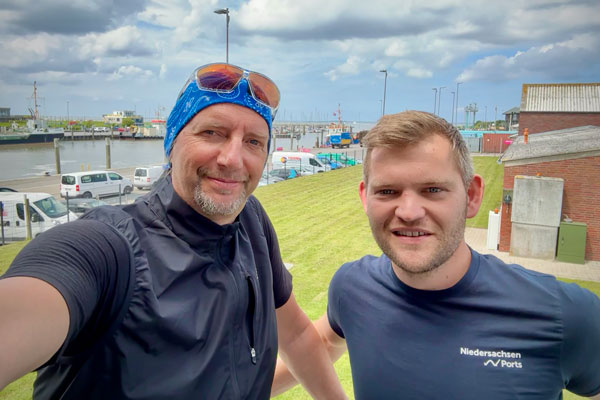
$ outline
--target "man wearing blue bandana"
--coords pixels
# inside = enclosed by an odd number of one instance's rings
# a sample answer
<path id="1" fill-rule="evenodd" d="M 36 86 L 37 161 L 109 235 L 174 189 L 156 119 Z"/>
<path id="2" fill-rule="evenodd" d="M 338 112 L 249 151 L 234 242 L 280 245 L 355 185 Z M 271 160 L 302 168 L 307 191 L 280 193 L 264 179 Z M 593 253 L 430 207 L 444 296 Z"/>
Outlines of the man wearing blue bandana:
<path id="1" fill-rule="evenodd" d="M 58 226 L 36 238 L 20 252 L 0 282 L 0 388 L 31 370 L 37 370 L 34 399 L 269 399 L 278 352 L 314 398 L 345 398 L 326 351 L 314 327 L 297 304 L 292 293 L 291 277 L 283 265 L 274 229 L 258 200 L 251 195 L 258 183 L 268 155 L 272 122 L 279 104 L 279 90 L 268 77 L 227 64 L 211 64 L 197 69 L 183 88 L 168 119 L 164 147 L 171 166 L 152 191 L 129 206 L 96 208 L 77 221 Z"/>

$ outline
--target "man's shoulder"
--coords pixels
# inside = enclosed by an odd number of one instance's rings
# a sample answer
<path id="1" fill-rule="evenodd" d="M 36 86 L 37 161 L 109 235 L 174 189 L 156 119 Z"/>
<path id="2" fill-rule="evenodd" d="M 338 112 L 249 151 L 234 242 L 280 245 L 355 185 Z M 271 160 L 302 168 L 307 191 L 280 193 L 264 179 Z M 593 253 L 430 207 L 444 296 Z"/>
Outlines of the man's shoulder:
<path id="1" fill-rule="evenodd" d="M 111 223 L 115 224 L 124 220 L 131 218 L 131 214 L 125 211 L 122 206 L 107 205 L 94 208 L 88 212 L 83 216 L 79 219 L 83 219 L 101 221 L 107 223 Z"/>
<path id="2" fill-rule="evenodd" d="M 556 282 L 556 277 L 552 275 L 527 268 L 523 265 L 512 263 L 507 263 L 493 255 L 489 254 L 482 254 L 472 251 L 472 254 L 479 259 L 480 268 L 486 273 L 505 276 L 509 279 L 511 277 L 515 279 L 519 278 L 534 282 L 552 283 Z"/>
<path id="3" fill-rule="evenodd" d="M 525 294 L 532 296 L 537 294 L 542 295 L 550 295 L 561 302 L 572 300 L 587 296 L 586 292 L 592 294 L 575 283 L 570 283 L 559 280 L 553 275 L 529 269 L 519 264 L 508 264 L 492 255 L 486 254 L 478 254 L 480 262 L 480 269 L 481 277 L 489 282 L 493 282 L 500 290 L 506 290 L 514 296 Z"/>

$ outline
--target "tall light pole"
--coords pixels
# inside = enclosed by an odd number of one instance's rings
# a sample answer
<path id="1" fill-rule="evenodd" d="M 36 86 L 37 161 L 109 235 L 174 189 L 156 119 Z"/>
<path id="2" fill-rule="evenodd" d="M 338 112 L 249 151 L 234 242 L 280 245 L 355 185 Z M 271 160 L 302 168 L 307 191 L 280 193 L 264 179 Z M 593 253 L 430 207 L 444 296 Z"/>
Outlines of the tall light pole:
<path id="1" fill-rule="evenodd" d="M 218 9 L 214 11 L 214 13 L 219 14 L 225 14 L 226 16 L 226 62 L 228 65 L 228 35 L 230 18 L 229 13 L 229 9 L 227 8 L 221 8 L 223 9 Z"/>
<path id="2" fill-rule="evenodd" d="M 385 107 L 386 95 L 387 77 L 387 69 L 384 69 L 379 71 L 385 74 L 384 81 L 384 90 L 382 108 L 382 116 L 385 115 Z"/>
<path id="3" fill-rule="evenodd" d="M 438 115 L 442 114 L 441 113 L 441 107 L 440 109 L 441 103 L 441 93 L 443 88 L 447 88 L 444 86 L 440 87 L 439 86 L 438 97 L 438 109 L 437 107 Z"/>
<path id="4" fill-rule="evenodd" d="M 456 104 L 455 108 L 456 120 L 456 124 L 458 125 L 457 111 L 458 109 L 458 103 L 459 85 L 463 82 L 457 82 L 456 95 Z"/>
<path id="5" fill-rule="evenodd" d="M 496 133 L 497 127 L 497 105 L 495 106 L 494 121 L 494 130 Z"/>
<path id="6" fill-rule="evenodd" d="M 453 98 L 452 107 L 451 124 L 454 125 L 454 119 L 455 111 L 454 113 L 455 99 L 455 91 L 452 91 Z"/>
<path id="7" fill-rule="evenodd" d="M 69 108 L 69 101 L 65 102 L 67 103 L 67 128 L 71 127 L 70 126 Z"/>
<path id="8" fill-rule="evenodd" d="M 437 97 L 437 88 L 432 88 L 432 89 L 434 92 L 434 107 L 433 114 L 436 115 Z"/>

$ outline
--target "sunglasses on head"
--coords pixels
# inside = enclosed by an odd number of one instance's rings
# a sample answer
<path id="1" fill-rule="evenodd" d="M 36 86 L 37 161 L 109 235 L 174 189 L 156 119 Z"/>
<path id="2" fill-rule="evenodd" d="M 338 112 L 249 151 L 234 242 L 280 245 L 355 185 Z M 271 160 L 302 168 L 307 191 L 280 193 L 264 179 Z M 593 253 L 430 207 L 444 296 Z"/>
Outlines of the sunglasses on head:
<path id="1" fill-rule="evenodd" d="M 228 93 L 232 92 L 244 78 L 248 83 L 251 96 L 257 101 L 271 109 L 272 118 L 274 118 L 280 101 L 280 94 L 279 90 L 274 82 L 263 74 L 246 70 L 235 65 L 223 63 L 215 63 L 202 66 L 195 70 L 184 86 L 178 97 L 181 96 L 191 82 L 194 81 L 200 90 L 215 92 Z"/>

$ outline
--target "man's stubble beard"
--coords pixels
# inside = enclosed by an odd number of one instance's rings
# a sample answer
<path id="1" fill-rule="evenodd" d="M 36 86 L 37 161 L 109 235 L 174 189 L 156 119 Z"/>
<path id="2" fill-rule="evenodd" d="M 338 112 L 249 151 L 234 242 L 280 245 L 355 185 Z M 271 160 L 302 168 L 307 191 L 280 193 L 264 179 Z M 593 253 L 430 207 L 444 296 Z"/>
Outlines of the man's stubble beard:
<path id="1" fill-rule="evenodd" d="M 205 216 L 228 216 L 239 213 L 239 211 L 244 205 L 248 197 L 248 195 L 245 184 L 237 198 L 232 201 L 226 202 L 218 202 L 216 201 L 202 190 L 202 180 L 200 180 L 196 185 L 194 189 L 194 200 Z M 206 175 L 202 169 L 197 172 L 200 178 Z M 228 193 L 220 193 L 224 195 Z"/>
<path id="2" fill-rule="evenodd" d="M 437 246 L 432 252 L 431 257 L 426 258 L 421 264 L 410 264 L 409 261 L 402 261 L 402 257 L 396 253 L 404 251 L 401 249 L 394 249 L 386 239 L 379 233 L 373 235 L 378 245 L 384 253 L 389 257 L 393 264 L 408 274 L 413 275 L 427 274 L 433 271 L 445 263 L 455 252 L 464 238 L 466 214 L 466 206 L 459 219 L 459 223 L 455 223 L 450 232 L 445 233 L 440 239 Z M 371 227 L 373 232 L 375 232 L 372 225 Z"/>

